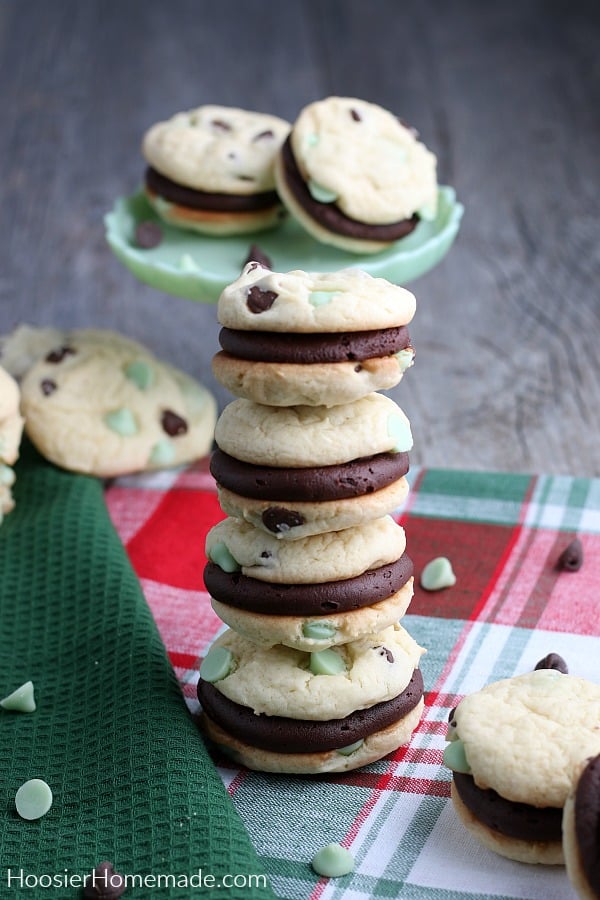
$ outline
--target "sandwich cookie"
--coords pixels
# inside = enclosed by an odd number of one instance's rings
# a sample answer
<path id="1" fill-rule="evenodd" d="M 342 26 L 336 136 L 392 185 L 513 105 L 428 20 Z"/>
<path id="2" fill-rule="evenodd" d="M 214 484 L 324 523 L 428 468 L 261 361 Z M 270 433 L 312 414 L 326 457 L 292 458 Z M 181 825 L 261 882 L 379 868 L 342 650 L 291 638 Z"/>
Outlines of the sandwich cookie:
<path id="1" fill-rule="evenodd" d="M 600 753 L 600 686 L 563 672 L 556 668 L 548 668 L 496 682 L 463 699 L 452 712 L 449 728 L 449 743 L 444 755 L 444 763 L 453 770 L 452 801 L 461 821 L 486 847 L 508 858 L 531 863 L 562 864 L 564 860 L 561 838 L 561 823 L 565 802 L 571 790 L 573 774 L 583 760 Z"/>
<path id="2" fill-rule="evenodd" d="M 437 206 L 436 157 L 416 138 L 414 130 L 403 124 L 394 114 L 375 104 L 353 98 L 329 97 L 307 106 L 301 111 L 278 155 L 275 167 L 277 189 L 288 210 L 308 232 L 320 241 L 354 253 L 377 253 L 413 231 L 421 218 L 435 218 Z"/>
<path id="3" fill-rule="evenodd" d="M 203 711 L 202 726 L 207 736 L 245 765 L 265 771 L 313 774 L 354 769 L 380 758 L 408 741 L 420 718 L 423 706 L 423 683 L 418 664 L 423 651 L 400 625 L 394 625 L 380 632 L 334 649 L 308 653 L 281 646 L 264 649 L 229 630 L 216 639 L 201 667 L 198 695 Z"/>
<path id="4" fill-rule="evenodd" d="M 213 359 L 213 371 L 217 380 L 236 396 L 273 406 L 311 405 L 330 406 L 352 402 L 374 391 L 389 389 L 397 385 L 415 357 L 407 327 L 415 314 L 415 297 L 410 291 L 356 269 L 348 269 L 333 273 L 309 273 L 299 270 L 286 273 L 273 272 L 254 262 L 245 266 L 241 276 L 223 291 L 218 302 L 217 317 L 222 326 L 219 338 L 222 349 Z"/>
<path id="5" fill-rule="evenodd" d="M 20 413 L 20 392 L 17 382 L 4 368 L 0 367 L 0 524 L 5 515 L 15 507 L 11 489 L 16 479 L 12 468 L 18 457 L 24 421 Z"/>
<path id="6" fill-rule="evenodd" d="M 589 900 L 600 898 L 600 754 L 584 761 L 578 768 L 575 774 L 573 785 L 564 807 L 562 823 L 564 856 L 568 876 L 579 897 Z"/>
<path id="7" fill-rule="evenodd" d="M 320 650 L 355 640 L 362 635 L 377 632 L 395 623 L 405 614 L 413 594 L 413 565 L 407 553 L 404 529 L 389 516 L 356 527 L 309 537 L 291 542 L 284 542 L 236 518 L 225 519 L 210 530 L 206 543 L 207 564 L 204 573 L 204 581 L 216 614 L 233 629 L 262 648 L 282 644 L 302 651 Z"/>
<path id="8" fill-rule="evenodd" d="M 142 152 L 148 164 L 145 179 L 145 193 L 161 219 L 171 224 L 211 235 L 232 235 L 268 229 L 276 225 L 281 218 L 282 206 L 275 188 L 274 175 L 274 160 L 289 130 L 289 123 L 275 116 L 217 105 L 207 105 L 174 115 L 171 119 L 153 125 L 143 137 Z"/>
<path id="9" fill-rule="evenodd" d="M 220 504 L 227 515 L 243 519 L 257 528 L 287 540 L 294 540 L 314 534 L 343 529 L 386 515 L 404 504 L 408 491 L 408 451 L 413 446 L 409 421 L 394 401 L 382 394 L 372 393 L 352 403 L 331 407 L 270 407 L 242 399 L 235 400 L 224 409 L 216 425 L 215 438 L 219 452 L 213 457 L 211 470 L 217 482 Z"/>
<path id="10" fill-rule="evenodd" d="M 21 383 L 22 407 L 27 433 L 42 455 L 65 469 L 104 477 L 183 464 L 205 455 L 211 449 L 216 418 L 216 403 L 211 393 L 202 385 L 181 371 L 157 359 L 140 344 L 109 331 L 83 330 L 70 333 L 28 369 Z"/>

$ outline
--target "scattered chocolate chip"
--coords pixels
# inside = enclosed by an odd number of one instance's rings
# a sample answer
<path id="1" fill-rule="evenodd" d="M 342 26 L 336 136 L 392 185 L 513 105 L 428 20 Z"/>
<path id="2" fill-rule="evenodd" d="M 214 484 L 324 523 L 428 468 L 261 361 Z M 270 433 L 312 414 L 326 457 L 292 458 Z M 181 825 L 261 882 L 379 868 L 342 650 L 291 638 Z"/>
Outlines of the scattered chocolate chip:
<path id="1" fill-rule="evenodd" d="M 54 392 L 57 388 L 56 383 L 51 379 L 43 379 L 40 384 L 41 390 L 44 395 L 48 396 Z"/>
<path id="2" fill-rule="evenodd" d="M 126 885 L 124 877 L 115 871 L 112 862 L 105 861 L 100 863 L 86 879 L 83 894 L 84 900 L 117 900 L 122 896 L 126 889 Z"/>
<path id="3" fill-rule="evenodd" d="M 538 662 L 535 667 L 535 670 L 552 669 L 556 670 L 564 674 L 568 674 L 568 666 L 564 659 L 558 654 L 551 652 Z"/>
<path id="4" fill-rule="evenodd" d="M 136 246 L 142 249 L 151 249 L 159 246 L 163 239 L 163 232 L 161 227 L 157 222 L 150 220 L 141 221 L 136 227 L 135 232 L 135 242 Z"/>
<path id="5" fill-rule="evenodd" d="M 292 528 L 302 525 L 305 520 L 303 516 L 296 511 L 280 507 L 269 507 L 263 512 L 261 517 L 263 523 L 268 530 L 276 534 L 288 532 Z"/>
<path id="6" fill-rule="evenodd" d="M 583 563 L 583 547 L 580 539 L 576 538 L 562 551 L 557 562 L 557 568 L 561 570 L 573 572 L 579 570 Z"/>
<path id="7" fill-rule="evenodd" d="M 72 348 L 68 346 L 63 346 L 55 350 L 50 351 L 46 356 L 45 361 L 54 364 L 62 362 L 65 357 L 69 355 L 75 355 L 76 351 Z"/>
<path id="8" fill-rule="evenodd" d="M 353 108 L 350 111 L 351 116 L 354 121 L 358 122 L 362 121 L 362 118 L 358 111 Z"/>
<path id="9" fill-rule="evenodd" d="M 243 268 L 250 263 L 254 264 L 250 270 L 251 271 L 260 266 L 267 269 L 272 270 L 272 262 L 269 256 L 263 252 L 258 245 L 252 243 L 247 257 L 242 267 Z"/>
<path id="10" fill-rule="evenodd" d="M 391 651 L 387 648 L 383 646 L 379 648 L 374 648 L 381 650 L 379 655 L 383 656 L 385 655 L 389 663 L 394 663 L 394 657 Z"/>
<path id="11" fill-rule="evenodd" d="M 161 420 L 161 425 L 163 429 L 169 436 L 174 437 L 187 433 L 188 427 L 187 421 L 177 414 L 170 410 L 165 410 L 162 415 Z"/>
<path id="12" fill-rule="evenodd" d="M 215 129 L 226 132 L 231 131 L 231 127 L 228 123 L 223 120 L 219 119 L 212 119 L 211 124 Z"/>
<path id="13" fill-rule="evenodd" d="M 256 314 L 269 310 L 279 295 L 272 291 L 265 291 L 255 285 L 247 292 L 247 305 L 250 311 Z"/>
<path id="14" fill-rule="evenodd" d="M 254 142 L 269 138 L 269 139 L 274 137 L 274 133 L 271 129 L 267 129 L 255 135 L 252 141 Z"/>

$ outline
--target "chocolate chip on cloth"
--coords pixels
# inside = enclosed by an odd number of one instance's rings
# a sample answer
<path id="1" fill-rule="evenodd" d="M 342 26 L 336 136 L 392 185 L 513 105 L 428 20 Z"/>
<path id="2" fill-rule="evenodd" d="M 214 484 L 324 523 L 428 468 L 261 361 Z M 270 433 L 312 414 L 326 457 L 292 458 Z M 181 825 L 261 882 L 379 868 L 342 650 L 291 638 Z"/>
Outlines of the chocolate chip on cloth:
<path id="1" fill-rule="evenodd" d="M 309 233 L 319 241 L 356 253 L 376 253 L 411 233 L 421 218 L 434 218 L 437 206 L 436 158 L 409 128 L 394 114 L 375 104 L 354 98 L 328 97 L 302 109 L 278 155 L 275 169 L 277 189 L 288 210 Z"/>
<path id="2" fill-rule="evenodd" d="M 85 885 L 83 891 L 83 896 L 84 900 L 117 900 L 126 892 L 126 883 L 124 877 L 115 871 L 112 863 L 108 861 L 104 861 L 98 865 L 86 879 Z"/>
<path id="3" fill-rule="evenodd" d="M 280 221 L 282 205 L 275 188 L 274 159 L 289 130 L 289 123 L 275 116 L 230 107 L 207 105 L 174 115 L 171 119 L 154 125 L 143 135 L 142 152 L 148 164 L 145 179 L 145 194 L 159 216 L 169 224 L 211 235 L 228 235 L 248 233 L 275 227 Z"/>
<path id="4" fill-rule="evenodd" d="M 574 572 L 579 571 L 583 564 L 584 559 L 583 546 L 579 538 L 575 538 L 561 553 L 557 562 L 557 568 L 563 571 Z"/>
<path id="5" fill-rule="evenodd" d="M 181 464 L 207 455 L 212 444 L 216 414 L 216 402 L 208 390 L 186 374 L 154 357 L 145 347 L 121 335 L 101 330 L 81 330 L 65 334 L 69 338 L 31 365 L 21 382 L 22 406 L 28 436 L 47 459 L 68 470 L 105 477 Z"/>
<path id="6" fill-rule="evenodd" d="M 213 371 L 217 380 L 236 396 L 273 406 L 333 406 L 357 400 L 374 391 L 385 390 L 397 385 L 415 358 L 407 326 L 415 315 L 415 296 L 406 289 L 356 269 L 347 269 L 331 273 L 312 273 L 299 270 L 286 273 L 273 272 L 250 262 L 238 278 L 223 290 L 218 303 L 217 316 L 222 328 L 219 338 L 222 350 L 213 358 Z"/>
<path id="7" fill-rule="evenodd" d="M 564 861 L 561 833 L 562 811 L 570 791 L 575 772 L 586 759 L 600 753 L 600 686 L 553 668 L 545 668 L 496 682 L 462 699 L 454 710 L 444 757 L 445 764 L 453 770 L 452 801 L 459 818 L 469 831 L 488 848 L 506 857 L 524 862 L 559 865 Z"/>

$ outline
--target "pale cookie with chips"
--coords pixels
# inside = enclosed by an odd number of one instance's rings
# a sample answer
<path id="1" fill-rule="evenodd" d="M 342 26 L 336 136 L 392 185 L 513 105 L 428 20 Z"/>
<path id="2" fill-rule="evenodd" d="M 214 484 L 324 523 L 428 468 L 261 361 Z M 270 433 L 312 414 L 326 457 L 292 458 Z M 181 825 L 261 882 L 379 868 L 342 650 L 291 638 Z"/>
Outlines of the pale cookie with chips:
<path id="1" fill-rule="evenodd" d="M 574 774 L 573 784 L 563 810 L 562 828 L 565 863 L 568 876 L 579 897 L 585 900 L 597 900 L 600 896 L 600 870 L 598 864 L 600 857 L 599 837 L 600 833 L 600 754 L 581 762 Z"/>
<path id="2" fill-rule="evenodd" d="M 423 683 L 418 664 L 423 650 L 400 625 L 396 624 L 376 633 L 333 649 L 305 652 L 282 646 L 264 649 L 229 630 L 216 640 L 201 666 L 198 695 L 203 711 L 202 722 L 206 734 L 243 764 L 269 771 L 311 773 L 352 769 L 379 758 L 408 740 L 420 717 L 423 703 Z"/>
<path id="3" fill-rule="evenodd" d="M 211 528 L 206 536 L 205 549 L 207 558 L 226 572 L 237 573 L 257 581 L 283 585 L 312 585 L 349 579 L 398 560 L 405 553 L 406 541 L 404 530 L 390 515 L 337 532 L 328 532 L 295 541 L 284 541 L 239 519 L 228 517 Z"/>
<path id="4" fill-rule="evenodd" d="M 145 179 L 145 192 L 151 204 L 162 219 L 171 224 L 211 235 L 232 235 L 262 230 L 276 226 L 282 216 L 282 207 L 275 188 L 274 173 L 274 160 L 289 130 L 289 123 L 276 116 L 225 106 L 207 105 L 178 113 L 168 120 L 153 125 L 143 137 L 142 152 L 148 164 Z"/>
<path id="5" fill-rule="evenodd" d="M 357 459 L 378 454 L 408 452 L 412 447 L 412 436 L 409 422 L 405 414 L 391 398 L 379 393 L 372 393 L 357 401 L 328 408 L 304 406 L 273 408 L 240 398 L 227 405 L 220 416 L 215 429 L 215 439 L 220 449 L 233 458 L 255 465 L 299 468 L 338 465 Z"/>
<path id="6" fill-rule="evenodd" d="M 562 864 L 564 860 L 561 839 L 561 823 L 564 805 L 571 790 L 574 775 L 583 760 L 600 753 L 600 686 L 551 667 L 493 683 L 462 699 L 451 715 L 448 744 L 443 760 L 453 770 L 452 799 L 460 820 L 485 846 L 506 857 L 528 863 Z"/>
<path id="7" fill-rule="evenodd" d="M 11 489 L 15 481 L 15 475 L 12 467 L 18 458 L 24 422 L 20 412 L 20 394 L 17 382 L 4 368 L 0 366 L 0 524 L 5 515 L 15 507 Z"/>
<path id="8" fill-rule="evenodd" d="M 213 359 L 213 371 L 217 380 L 236 396 L 273 406 L 309 405 L 330 406 L 351 402 L 375 391 L 388 389 L 398 384 L 415 357 L 407 326 L 414 316 L 416 303 L 411 291 L 356 269 L 347 269 L 332 273 L 309 273 L 299 270 L 283 273 L 271 271 L 256 263 L 249 263 L 236 281 L 226 287 L 219 298 L 217 316 L 222 328 L 219 338 L 222 349 Z"/>
<path id="9" fill-rule="evenodd" d="M 63 340 L 29 368 L 21 383 L 22 407 L 27 433 L 42 455 L 65 469 L 105 477 L 183 464 L 206 455 L 211 448 L 216 417 L 216 403 L 211 393 L 201 384 L 177 369 L 157 359 L 140 344 L 106 331 L 83 330 L 65 334 Z"/>
<path id="10" fill-rule="evenodd" d="M 356 253 L 377 253 L 412 232 L 421 218 L 434 218 L 437 210 L 436 157 L 416 136 L 414 130 L 404 124 L 391 112 L 376 104 L 353 98 L 332 96 L 310 104 L 300 112 L 277 158 L 275 170 L 278 191 L 287 208 L 305 229 L 319 241 Z"/>

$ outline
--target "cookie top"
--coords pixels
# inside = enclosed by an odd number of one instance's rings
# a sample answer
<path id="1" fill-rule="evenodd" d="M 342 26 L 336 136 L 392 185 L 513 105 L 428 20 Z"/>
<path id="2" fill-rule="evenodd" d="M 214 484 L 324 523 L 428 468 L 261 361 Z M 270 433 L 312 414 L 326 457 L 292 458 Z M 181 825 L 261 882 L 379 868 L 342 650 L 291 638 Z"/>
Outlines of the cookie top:
<path id="1" fill-rule="evenodd" d="M 549 806 L 562 807 L 570 791 L 574 772 L 581 760 L 600 753 L 600 686 L 581 678 L 565 674 L 553 669 L 542 669 L 490 684 L 481 690 L 464 698 L 456 707 L 450 728 L 454 737 L 462 741 L 468 766 L 478 788 L 492 788 L 506 799 L 542 807 Z"/>
<path id="2" fill-rule="evenodd" d="M 408 290 L 360 270 L 351 268 L 332 273 L 314 273 L 297 270 L 285 273 L 274 272 L 252 262 L 245 266 L 240 277 L 223 290 L 218 302 L 217 313 L 218 320 L 224 327 L 240 330 L 256 330 L 272 332 L 325 333 L 372 330 L 407 325 L 415 314 L 416 303 L 414 295 Z"/>
<path id="3" fill-rule="evenodd" d="M 244 575 L 261 581 L 284 584 L 314 584 L 351 578 L 399 559 L 406 549 L 405 530 L 388 515 L 341 531 L 320 534 L 285 542 L 239 519 L 231 517 L 220 522 L 209 531 L 206 541 L 206 556 L 227 572 L 240 571 Z"/>
<path id="4" fill-rule="evenodd" d="M 416 212 L 426 219 L 435 216 L 437 201 L 436 158 L 394 114 L 375 104 L 355 98 L 330 97 L 306 106 L 300 113 L 292 128 L 290 138 L 295 161 L 313 197 L 318 201 L 334 203 L 351 219 L 370 224 L 387 224 L 410 218 Z"/>
<path id="5" fill-rule="evenodd" d="M 424 651 L 400 625 L 396 623 L 381 632 L 324 652 L 333 674 L 313 674 L 319 667 L 318 654 L 301 651 L 280 645 L 264 649 L 229 629 L 215 641 L 211 650 L 218 646 L 230 652 L 230 673 L 215 683 L 215 687 L 233 702 L 250 708 L 257 714 L 275 715 L 294 719 L 323 721 L 342 718 L 359 709 L 364 709 L 397 696 L 405 689 Z"/>
<path id="6" fill-rule="evenodd" d="M 231 194 L 248 195 L 274 189 L 273 162 L 290 128 L 289 122 L 275 116 L 226 106 L 206 105 L 184 112 L 178 113 L 168 120 L 153 125 L 143 137 L 142 152 L 148 163 L 161 174 L 179 184 L 202 191 Z"/>
<path id="7" fill-rule="evenodd" d="M 20 395 L 19 388 L 15 380 L 4 368 L 0 367 L 0 463 L 11 465 L 17 460 L 23 427 L 23 419 L 20 414 Z"/>
<path id="8" fill-rule="evenodd" d="M 64 334 L 63 340 L 29 368 L 21 383 L 22 407 L 28 434 L 44 456 L 66 469 L 105 477 L 184 463 L 205 455 L 211 447 L 216 417 L 216 403 L 209 391 L 186 374 L 157 359 L 142 346 L 120 335 L 104 331 L 82 330 Z"/>
<path id="9" fill-rule="evenodd" d="M 372 393 L 353 402 L 332 407 L 314 406 L 270 407 L 242 398 L 233 401 L 222 411 L 215 430 L 215 439 L 220 449 L 234 458 L 253 464 L 283 467 L 324 466 L 333 465 L 380 453 L 409 451 L 412 446 L 412 435 L 407 417 L 392 399 L 380 393 Z"/>

